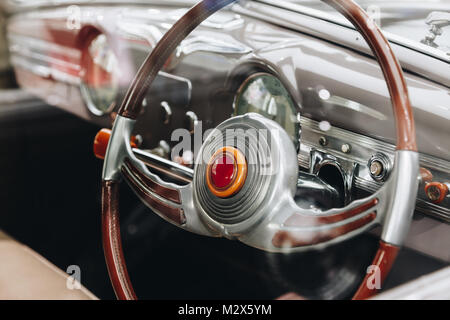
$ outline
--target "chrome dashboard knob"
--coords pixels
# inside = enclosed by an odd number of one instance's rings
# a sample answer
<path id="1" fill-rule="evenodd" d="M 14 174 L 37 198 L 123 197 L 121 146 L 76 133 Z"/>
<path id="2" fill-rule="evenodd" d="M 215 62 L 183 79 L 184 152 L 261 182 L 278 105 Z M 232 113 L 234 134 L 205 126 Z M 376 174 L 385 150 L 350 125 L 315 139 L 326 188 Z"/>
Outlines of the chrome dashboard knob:
<path id="1" fill-rule="evenodd" d="M 430 201 L 431 201 L 436 204 L 443 202 L 446 197 L 449 193 L 449 188 L 446 183 L 434 182 L 430 182 L 432 183 L 428 183 L 425 187 L 425 192 Z"/>
<path id="2" fill-rule="evenodd" d="M 380 182 L 386 181 L 392 168 L 391 162 L 389 158 L 385 155 L 381 153 L 377 153 L 371 157 L 368 163 L 368 166 L 370 175 L 375 181 Z"/>

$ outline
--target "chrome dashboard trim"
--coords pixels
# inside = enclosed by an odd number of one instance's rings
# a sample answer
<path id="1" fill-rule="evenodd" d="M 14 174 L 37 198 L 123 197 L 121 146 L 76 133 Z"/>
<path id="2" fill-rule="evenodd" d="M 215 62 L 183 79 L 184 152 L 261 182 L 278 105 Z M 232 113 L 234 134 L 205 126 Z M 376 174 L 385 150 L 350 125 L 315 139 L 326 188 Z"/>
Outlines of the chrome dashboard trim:
<path id="1" fill-rule="evenodd" d="M 332 126 L 330 130 L 326 132 L 322 131 L 319 126 L 320 122 L 304 117 L 300 120 L 302 128 L 302 133 L 304 134 L 306 130 L 323 135 L 331 135 L 335 138 L 344 141 L 353 145 L 357 144 L 367 146 L 367 149 L 373 150 L 373 153 L 377 152 L 389 154 L 392 160 L 395 149 L 395 145 L 390 144 L 370 137 L 352 132 L 338 127 Z M 446 173 L 450 174 L 450 162 L 423 154 L 420 154 L 420 161 L 421 165 L 435 168 Z M 302 140 L 302 142 L 319 149 L 323 148 L 319 143 L 306 141 Z M 332 153 L 339 152 L 341 156 L 346 156 L 350 159 L 355 160 L 354 152 L 349 156 L 343 153 L 339 150 L 337 150 Z M 364 163 L 367 159 L 360 154 L 360 158 L 356 158 L 357 162 Z M 328 148 L 323 150 L 330 150 Z"/>
<path id="2" fill-rule="evenodd" d="M 371 178 L 367 164 L 372 155 L 379 153 L 383 154 L 394 162 L 395 146 L 375 139 L 333 126 L 329 131 L 325 132 L 320 129 L 318 122 L 302 116 L 301 121 L 302 132 L 301 141 L 302 146 L 298 156 L 299 166 L 311 173 L 314 169 L 311 164 L 314 154 L 317 152 L 328 154 L 336 158 L 340 164 L 356 164 L 356 168 L 352 178 L 352 185 L 361 190 L 369 192 L 375 192 L 379 190 L 383 184 L 374 180 Z M 428 201 L 423 190 L 423 184 L 421 184 L 417 197 L 416 206 L 416 212 L 432 216 L 440 220 L 450 223 L 450 198 L 446 198 L 442 205 L 437 205 Z M 423 153 L 419 155 L 420 166 L 430 170 L 438 181 L 450 181 L 450 162 L 427 155 Z M 352 151 L 348 154 L 343 153 L 339 147 L 344 143 L 349 143 L 352 147 Z M 325 136 L 329 142 L 325 147 L 320 144 L 319 140 L 321 136 Z"/>
<path id="3" fill-rule="evenodd" d="M 63 55 L 75 60 L 80 59 L 81 55 L 79 51 L 71 49 L 45 41 L 25 36 L 13 35 L 9 34 L 7 38 L 9 43 L 10 57 L 12 65 L 20 67 L 44 78 L 51 78 L 66 83 L 77 86 L 81 84 L 80 73 L 82 68 L 77 64 L 71 63 L 58 58 L 51 57 L 47 54 L 42 53 L 45 51 L 54 53 L 59 55 Z M 77 76 L 63 71 L 58 70 L 55 66 L 60 66 L 67 70 L 69 69 L 78 74 Z"/>

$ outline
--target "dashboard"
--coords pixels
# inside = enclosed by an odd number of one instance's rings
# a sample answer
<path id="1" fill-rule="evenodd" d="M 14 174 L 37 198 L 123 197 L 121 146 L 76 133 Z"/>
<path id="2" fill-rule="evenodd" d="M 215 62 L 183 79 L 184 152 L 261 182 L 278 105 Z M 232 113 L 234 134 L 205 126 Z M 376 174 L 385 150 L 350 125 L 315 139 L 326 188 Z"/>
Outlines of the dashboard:
<path id="1" fill-rule="evenodd" d="M 344 205 L 379 189 L 388 178 L 392 169 L 395 149 L 393 125 L 389 97 L 380 69 L 371 57 L 330 42 L 231 12 L 226 11 L 213 17 L 183 43 L 166 63 L 143 102 L 144 114 L 140 117 L 134 133 L 138 138 L 141 149 L 148 150 L 164 158 L 190 166 L 197 150 L 192 149 L 192 154 L 174 154 L 173 149 L 179 141 L 173 134 L 179 128 L 189 130 L 193 139 L 227 119 L 250 112 L 255 112 L 275 121 L 285 129 L 298 152 L 298 162 L 302 173 L 317 176 L 317 188 L 330 198 L 330 203 L 323 203 L 299 192 L 298 201 L 319 210 Z M 140 65 L 167 28 L 183 11 L 169 7 L 151 9 L 144 15 L 141 8 L 130 7 L 122 11 L 113 28 L 99 21 L 85 20 L 74 30 L 66 29 L 63 10 L 59 9 L 20 14 L 12 18 L 8 26 L 11 57 L 19 83 L 50 103 L 104 127 L 110 127 L 127 89 Z M 450 100 L 447 87 L 412 73 L 406 73 L 411 99 L 415 109 L 421 166 L 421 182 L 416 207 L 416 221 L 425 216 L 439 223 L 440 232 L 449 234 L 450 212 L 450 145 L 448 127 Z M 445 260 L 450 259 L 450 255 L 446 249 L 427 252 Z M 97 8 L 105 16 L 117 14 L 118 8 Z M 41 38 L 36 37 L 36 30 L 41 30 Z"/>

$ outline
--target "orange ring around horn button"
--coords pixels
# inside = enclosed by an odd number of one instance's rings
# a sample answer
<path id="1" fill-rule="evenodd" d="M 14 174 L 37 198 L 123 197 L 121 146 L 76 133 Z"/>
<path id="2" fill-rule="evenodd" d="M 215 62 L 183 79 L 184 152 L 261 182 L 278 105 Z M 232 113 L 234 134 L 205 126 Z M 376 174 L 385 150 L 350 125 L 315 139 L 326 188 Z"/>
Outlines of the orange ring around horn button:
<path id="1" fill-rule="evenodd" d="M 220 198 L 227 198 L 233 196 L 241 190 L 245 183 L 247 176 L 247 163 L 244 155 L 237 149 L 233 147 L 223 147 L 214 154 L 208 164 L 206 172 L 206 182 L 209 189 L 214 195 Z"/>

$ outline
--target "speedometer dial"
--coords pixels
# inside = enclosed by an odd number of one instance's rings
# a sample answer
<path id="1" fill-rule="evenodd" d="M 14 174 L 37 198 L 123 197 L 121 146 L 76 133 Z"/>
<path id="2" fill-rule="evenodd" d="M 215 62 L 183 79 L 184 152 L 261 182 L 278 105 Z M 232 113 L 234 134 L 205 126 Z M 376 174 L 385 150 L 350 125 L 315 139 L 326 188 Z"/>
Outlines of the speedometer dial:
<path id="1" fill-rule="evenodd" d="M 260 114 L 267 118 L 275 121 L 281 125 L 287 132 L 291 138 L 295 146 L 298 147 L 300 135 L 300 127 L 298 113 L 295 104 L 288 91 L 277 77 L 267 73 L 258 73 L 249 77 L 238 90 L 234 103 L 234 115 L 237 116 L 252 112 Z"/>

